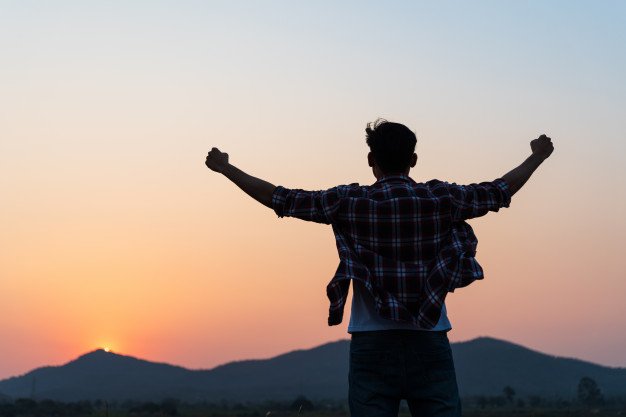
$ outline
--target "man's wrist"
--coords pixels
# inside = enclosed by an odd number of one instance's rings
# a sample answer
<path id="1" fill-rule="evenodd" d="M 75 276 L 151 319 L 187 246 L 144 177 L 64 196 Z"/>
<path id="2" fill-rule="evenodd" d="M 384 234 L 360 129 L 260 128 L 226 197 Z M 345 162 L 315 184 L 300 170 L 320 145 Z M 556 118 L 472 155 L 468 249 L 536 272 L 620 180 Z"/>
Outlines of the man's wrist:
<path id="1" fill-rule="evenodd" d="M 548 157 L 546 156 L 544 156 L 538 153 L 532 153 L 530 157 L 529 158 L 532 162 L 538 166 L 540 164 Z"/>
<path id="2" fill-rule="evenodd" d="M 233 166 L 229 163 L 227 163 L 220 171 L 224 176 L 229 177 L 229 176 L 232 172 L 232 170 Z"/>

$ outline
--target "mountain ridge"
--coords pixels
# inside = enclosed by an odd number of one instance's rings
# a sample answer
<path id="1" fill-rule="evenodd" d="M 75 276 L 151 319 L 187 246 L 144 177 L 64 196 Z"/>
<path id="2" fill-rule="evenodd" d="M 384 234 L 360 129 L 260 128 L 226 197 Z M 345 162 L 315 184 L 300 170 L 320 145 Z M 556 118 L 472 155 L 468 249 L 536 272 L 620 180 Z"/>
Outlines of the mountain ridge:
<path id="1" fill-rule="evenodd" d="M 127 355 L 95 349 L 61 365 L 40 367 L 21 375 L 0 380 L 0 392 L 14 398 L 31 396 L 65 401 L 91 399 L 126 400 L 156 400 L 170 397 L 192 402 L 221 400 L 252 401 L 290 399 L 302 394 L 313 399 L 343 399 L 347 397 L 347 383 L 349 340 L 340 339 L 306 349 L 298 349 L 264 359 L 246 359 L 229 362 L 207 369 L 192 369 L 163 362 L 154 362 Z M 605 366 L 573 358 L 562 357 L 530 349 L 522 345 L 487 336 L 483 336 L 452 344 L 461 396 L 484 395 L 500 395 L 504 386 L 510 385 L 521 395 L 537 395 L 569 398 L 575 396 L 578 381 L 585 375 L 594 378 L 607 395 L 626 395 L 626 368 Z"/>

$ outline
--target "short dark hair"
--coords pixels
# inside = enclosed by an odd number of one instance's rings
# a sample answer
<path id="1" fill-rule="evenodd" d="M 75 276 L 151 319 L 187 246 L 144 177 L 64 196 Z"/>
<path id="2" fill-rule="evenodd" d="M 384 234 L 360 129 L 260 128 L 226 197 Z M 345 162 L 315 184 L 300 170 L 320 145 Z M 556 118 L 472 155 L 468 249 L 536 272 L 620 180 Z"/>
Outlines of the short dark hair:
<path id="1" fill-rule="evenodd" d="M 402 172 L 410 165 L 412 154 L 414 153 L 417 140 L 415 133 L 403 124 L 391 122 L 379 118 L 375 122 L 367 124 L 366 130 L 366 141 L 372 153 L 377 164 L 384 173 L 395 173 Z"/>

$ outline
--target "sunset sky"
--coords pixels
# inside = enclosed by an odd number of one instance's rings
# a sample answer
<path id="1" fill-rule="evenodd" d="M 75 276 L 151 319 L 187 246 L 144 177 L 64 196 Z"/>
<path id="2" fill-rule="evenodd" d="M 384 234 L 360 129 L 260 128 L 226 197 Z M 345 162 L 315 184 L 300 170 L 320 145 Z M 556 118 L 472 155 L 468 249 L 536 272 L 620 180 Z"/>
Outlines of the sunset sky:
<path id="1" fill-rule="evenodd" d="M 0 371 L 1 379 L 44 365 L 61 364 L 98 347 L 151 360 L 169 362 L 192 368 L 208 368 L 232 360 L 266 357 L 347 337 L 348 308 L 341 326 L 328 327 L 325 287 L 337 268 L 338 259 L 331 227 L 277 216 L 203 165 L 207 151 L 214 146 L 229 153 L 232 164 L 275 185 L 318 190 L 353 182 L 369 185 L 375 181 L 366 159 L 365 124 L 380 117 L 407 124 L 418 135 L 418 163 L 410 175 L 418 182 L 434 178 L 460 183 L 494 180 L 522 162 L 530 153 L 529 141 L 545 132 L 554 139 L 555 151 L 505 210 L 471 221 L 479 240 L 477 255 L 487 278 L 448 296 L 452 342 L 490 335 L 543 351 L 613 366 L 626 366 L 626 276 L 623 265 L 626 245 L 626 1 L 536 1 L 510 2 L 224 1 L 5 1 L 0 1 Z"/>

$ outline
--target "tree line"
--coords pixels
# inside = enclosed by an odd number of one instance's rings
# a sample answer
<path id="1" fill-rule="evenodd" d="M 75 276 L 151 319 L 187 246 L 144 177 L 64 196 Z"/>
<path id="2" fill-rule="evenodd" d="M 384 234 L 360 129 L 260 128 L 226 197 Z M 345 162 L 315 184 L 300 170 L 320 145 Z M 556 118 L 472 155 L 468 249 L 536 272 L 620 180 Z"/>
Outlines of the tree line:
<path id="1" fill-rule="evenodd" d="M 73 417 L 96 416 L 112 417 L 121 416 L 173 416 L 196 415 L 198 411 L 205 415 L 223 415 L 245 417 L 259 417 L 289 415 L 290 412 L 305 413 L 311 412 L 328 413 L 338 416 L 347 415 L 347 403 L 340 401 L 313 401 L 302 395 L 290 401 L 267 401 L 260 403 L 247 403 L 223 401 L 215 402 L 183 403 L 176 399 L 167 399 L 160 401 L 129 401 L 110 403 L 101 400 L 93 401 L 63 402 L 46 399 L 39 400 L 22 398 L 13 400 L 0 401 L 0 417 Z M 523 398 L 517 395 L 515 388 L 511 386 L 504 386 L 500 395 L 490 396 L 476 396 L 463 399 L 464 407 L 481 409 L 494 408 L 559 408 L 576 406 L 582 407 L 620 406 L 626 411 L 626 396 L 606 399 L 596 381 L 589 377 L 582 377 L 577 386 L 576 397 L 571 399 L 549 398 L 534 395 Z"/>

